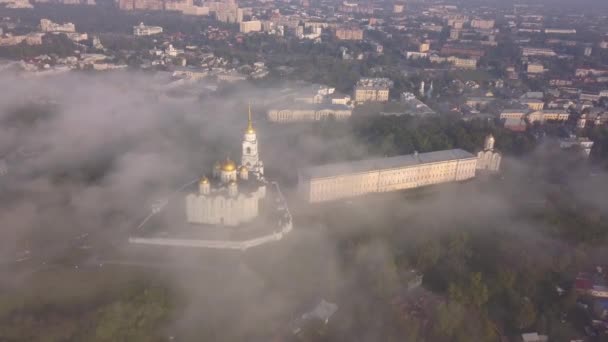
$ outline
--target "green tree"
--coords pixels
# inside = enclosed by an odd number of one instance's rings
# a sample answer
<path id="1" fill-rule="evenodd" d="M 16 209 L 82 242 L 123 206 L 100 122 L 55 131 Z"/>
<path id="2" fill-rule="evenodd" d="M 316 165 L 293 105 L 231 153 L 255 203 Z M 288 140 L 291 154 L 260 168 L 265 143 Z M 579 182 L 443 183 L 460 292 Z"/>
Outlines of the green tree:
<path id="1" fill-rule="evenodd" d="M 156 340 L 155 335 L 158 325 L 169 315 L 169 307 L 167 295 L 164 290 L 156 288 L 147 289 L 129 300 L 120 300 L 112 303 L 103 308 L 99 312 L 99 318 L 94 335 L 96 341 L 101 341 L 116 342 L 123 341 L 127 342 L 136 341 L 147 341 Z"/>

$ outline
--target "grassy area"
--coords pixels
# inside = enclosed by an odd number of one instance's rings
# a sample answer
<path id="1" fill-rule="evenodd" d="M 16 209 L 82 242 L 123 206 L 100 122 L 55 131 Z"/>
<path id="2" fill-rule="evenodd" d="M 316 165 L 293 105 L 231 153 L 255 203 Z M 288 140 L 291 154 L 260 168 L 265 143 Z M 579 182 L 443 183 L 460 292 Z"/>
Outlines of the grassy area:
<path id="1" fill-rule="evenodd" d="M 0 319 L 4 318 L 17 310 L 30 310 L 34 312 L 42 312 L 52 307 L 61 309 L 70 312 L 86 311 L 87 309 L 112 300 L 129 291 L 141 286 L 149 276 L 129 268 L 114 266 L 105 266 L 100 268 L 79 269 L 63 267 L 51 267 L 31 275 L 15 288 L 3 292 L 0 296 Z"/>

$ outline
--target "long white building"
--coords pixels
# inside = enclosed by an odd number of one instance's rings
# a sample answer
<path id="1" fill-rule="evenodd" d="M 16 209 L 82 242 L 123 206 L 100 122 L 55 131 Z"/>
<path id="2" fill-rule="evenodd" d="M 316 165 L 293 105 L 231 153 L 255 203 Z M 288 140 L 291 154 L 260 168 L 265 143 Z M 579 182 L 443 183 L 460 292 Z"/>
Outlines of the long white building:
<path id="1" fill-rule="evenodd" d="M 303 105 L 294 105 L 286 107 L 270 109 L 267 114 L 268 121 L 284 123 L 287 122 L 306 122 L 317 121 L 333 117 L 337 120 L 343 120 L 352 116 L 352 109 L 346 105 L 325 104 L 311 105 L 301 104 Z"/>
<path id="2" fill-rule="evenodd" d="M 436 184 L 470 179 L 475 177 L 478 159 L 475 155 L 461 149 L 448 150 L 425 153 L 417 153 L 387 158 L 381 158 L 324 165 L 304 169 L 299 171 L 299 178 L 298 191 L 305 200 L 311 203 L 329 201 L 358 196 L 370 193 L 376 193 L 408 189 Z"/>

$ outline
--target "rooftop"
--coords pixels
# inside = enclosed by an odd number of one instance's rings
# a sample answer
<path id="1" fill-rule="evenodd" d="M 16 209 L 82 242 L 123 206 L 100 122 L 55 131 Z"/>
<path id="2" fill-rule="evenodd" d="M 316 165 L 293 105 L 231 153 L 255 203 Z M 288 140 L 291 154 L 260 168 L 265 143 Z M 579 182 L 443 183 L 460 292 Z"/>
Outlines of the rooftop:
<path id="1" fill-rule="evenodd" d="M 417 153 L 392 157 L 369 159 L 357 161 L 329 164 L 302 169 L 300 171 L 301 176 L 308 179 L 332 177 L 336 175 L 362 173 L 377 170 L 384 170 L 397 168 L 461 159 L 475 158 L 474 155 L 461 149 L 446 150 L 423 153 Z"/>

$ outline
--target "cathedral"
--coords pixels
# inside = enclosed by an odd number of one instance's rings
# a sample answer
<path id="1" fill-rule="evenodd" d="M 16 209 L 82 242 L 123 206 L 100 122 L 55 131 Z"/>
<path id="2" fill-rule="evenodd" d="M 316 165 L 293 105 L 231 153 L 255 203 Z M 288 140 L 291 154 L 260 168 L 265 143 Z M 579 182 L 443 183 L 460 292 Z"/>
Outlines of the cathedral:
<path id="1" fill-rule="evenodd" d="M 190 193 L 186 196 L 186 207 L 187 221 L 192 224 L 205 224 L 229 226 L 236 226 L 251 221 L 259 215 L 259 201 L 266 197 L 266 182 L 263 175 L 264 171 L 263 164 L 259 157 L 259 152 L 256 132 L 251 119 L 251 108 L 249 108 L 249 116 L 248 125 L 244 133 L 242 144 L 242 155 L 240 165 L 228 158 L 215 164 L 210 178 L 203 176 L 198 183 L 198 191 Z"/>
<path id="2" fill-rule="evenodd" d="M 494 145 L 495 141 L 494 136 L 490 134 L 485 138 L 484 145 L 484 149 L 478 153 L 477 169 L 482 170 L 495 171 L 499 171 L 501 160 L 501 154 L 494 150 Z"/>

